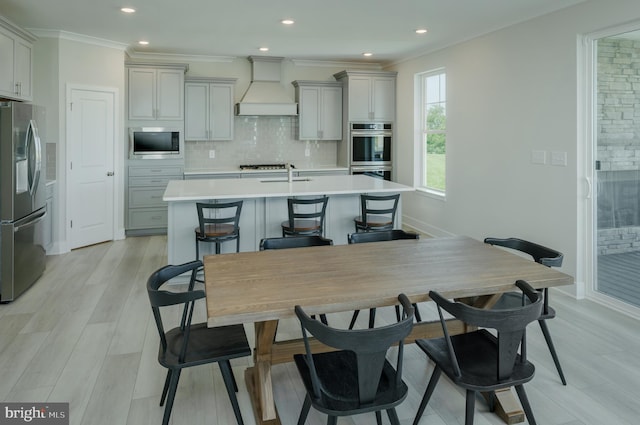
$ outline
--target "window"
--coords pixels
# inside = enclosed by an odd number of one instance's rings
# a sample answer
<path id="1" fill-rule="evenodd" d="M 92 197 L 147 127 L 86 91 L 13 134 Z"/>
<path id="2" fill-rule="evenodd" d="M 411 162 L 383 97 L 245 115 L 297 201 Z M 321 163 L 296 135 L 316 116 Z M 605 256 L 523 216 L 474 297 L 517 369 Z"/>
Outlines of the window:
<path id="1" fill-rule="evenodd" d="M 444 195 L 446 186 L 445 176 L 446 158 L 446 73 L 441 69 L 421 74 L 418 79 L 420 90 L 420 147 L 419 151 L 421 160 L 419 187 L 438 194 Z"/>

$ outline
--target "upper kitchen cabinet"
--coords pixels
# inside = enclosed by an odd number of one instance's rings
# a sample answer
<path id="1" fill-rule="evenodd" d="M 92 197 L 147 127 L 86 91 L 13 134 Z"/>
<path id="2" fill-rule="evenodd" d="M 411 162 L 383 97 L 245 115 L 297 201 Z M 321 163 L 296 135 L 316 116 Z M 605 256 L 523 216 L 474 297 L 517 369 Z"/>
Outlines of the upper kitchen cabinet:
<path id="1" fill-rule="evenodd" d="M 32 84 L 32 56 L 33 44 L 35 37 L 29 33 L 21 29 L 0 16 L 0 97 L 24 101 L 33 101 Z"/>
<path id="2" fill-rule="evenodd" d="M 233 113 L 235 78 L 188 78 L 185 82 L 185 141 L 217 140 L 233 140 L 234 136 L 234 113 Z"/>
<path id="3" fill-rule="evenodd" d="M 128 112 L 129 120 L 163 120 L 180 121 L 184 119 L 184 75 L 188 66 L 181 64 L 161 65 L 155 64 L 151 65 L 127 64 L 128 72 Z"/>
<path id="4" fill-rule="evenodd" d="M 343 82 L 343 86 L 346 91 L 345 102 L 348 115 L 347 121 L 352 122 L 383 121 L 386 122 L 393 122 L 395 118 L 395 108 L 396 72 L 360 71 L 350 71 L 346 70 L 333 75 L 336 79 Z"/>
<path id="5" fill-rule="evenodd" d="M 293 81 L 296 92 L 296 99 L 299 109 L 298 140 L 342 140 L 342 86 L 341 82 L 321 81 Z"/>

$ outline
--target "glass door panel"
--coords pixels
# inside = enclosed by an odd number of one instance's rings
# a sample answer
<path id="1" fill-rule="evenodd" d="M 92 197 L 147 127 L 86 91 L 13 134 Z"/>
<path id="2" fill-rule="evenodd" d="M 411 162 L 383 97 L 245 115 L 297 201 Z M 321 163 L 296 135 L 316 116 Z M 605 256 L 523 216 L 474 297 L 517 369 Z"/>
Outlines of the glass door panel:
<path id="1" fill-rule="evenodd" d="M 597 43 L 597 107 L 596 192 L 597 206 L 596 213 L 597 269 L 595 289 L 599 293 L 640 308 L 640 107 L 640 51 L 640 39 L 633 38 L 631 33 L 618 36 L 599 39 Z"/>

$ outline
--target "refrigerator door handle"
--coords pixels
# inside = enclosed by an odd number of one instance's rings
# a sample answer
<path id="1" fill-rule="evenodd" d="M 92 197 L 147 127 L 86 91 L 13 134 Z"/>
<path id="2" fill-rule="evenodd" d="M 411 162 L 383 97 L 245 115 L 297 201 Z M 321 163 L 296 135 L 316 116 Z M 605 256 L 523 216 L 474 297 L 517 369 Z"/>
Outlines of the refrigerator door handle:
<path id="1" fill-rule="evenodd" d="M 14 227 L 14 233 L 16 233 L 26 228 L 34 225 L 42 221 L 46 217 L 47 213 L 46 209 L 44 209 L 44 210 L 28 220 L 26 223 L 22 223 Z"/>
<path id="2" fill-rule="evenodd" d="M 28 152 L 33 146 L 35 150 L 34 155 L 34 167 L 31 184 L 29 191 L 33 197 L 38 187 L 42 165 L 41 142 L 36 124 L 34 120 L 29 120 L 29 127 L 26 135 L 27 139 L 26 143 Z M 32 146 L 30 142 L 33 142 Z"/>

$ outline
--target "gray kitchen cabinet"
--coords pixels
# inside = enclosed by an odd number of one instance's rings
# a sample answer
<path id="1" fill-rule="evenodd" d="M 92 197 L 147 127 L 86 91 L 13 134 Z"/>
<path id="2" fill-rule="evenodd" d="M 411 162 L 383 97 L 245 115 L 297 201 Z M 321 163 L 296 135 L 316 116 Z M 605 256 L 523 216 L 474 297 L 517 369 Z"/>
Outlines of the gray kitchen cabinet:
<path id="1" fill-rule="evenodd" d="M 185 82 L 185 141 L 215 140 L 233 140 L 234 134 L 234 115 L 233 111 L 235 79 L 227 78 L 188 78 Z"/>
<path id="2" fill-rule="evenodd" d="M 170 180 L 182 180 L 183 174 L 183 167 L 178 165 L 168 165 L 163 161 L 159 160 L 153 164 L 142 164 L 129 165 L 128 172 L 128 196 L 127 231 L 134 231 L 148 230 L 155 231 L 165 230 L 167 226 L 167 205 L 162 198 L 167 185 Z"/>
<path id="3" fill-rule="evenodd" d="M 184 75 L 187 69 L 186 65 L 155 65 L 127 64 L 128 70 L 128 120 L 159 120 L 182 121 L 184 117 Z"/>
<path id="4" fill-rule="evenodd" d="M 350 71 L 346 70 L 333 75 L 337 80 L 342 81 L 346 94 L 344 103 L 347 114 L 347 122 L 368 122 L 372 121 L 393 122 L 395 118 L 395 112 L 396 72 L 366 71 Z"/>
<path id="5" fill-rule="evenodd" d="M 23 101 L 31 101 L 33 98 L 32 87 L 32 64 L 34 36 L 18 27 L 0 16 L 0 97 Z"/>
<path id="6" fill-rule="evenodd" d="M 296 98 L 299 110 L 299 122 L 297 138 L 301 140 L 342 140 L 342 84 L 338 82 L 324 81 L 297 81 L 291 83 L 295 86 Z"/>

